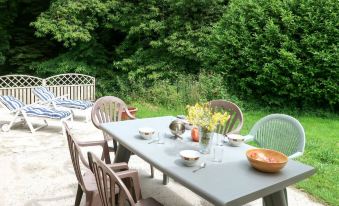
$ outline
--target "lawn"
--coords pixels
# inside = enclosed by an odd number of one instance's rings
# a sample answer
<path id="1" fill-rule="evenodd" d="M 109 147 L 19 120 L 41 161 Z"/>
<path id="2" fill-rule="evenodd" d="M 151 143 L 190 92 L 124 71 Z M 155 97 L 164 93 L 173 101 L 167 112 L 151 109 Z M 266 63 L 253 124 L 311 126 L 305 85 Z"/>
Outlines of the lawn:
<path id="1" fill-rule="evenodd" d="M 304 155 L 297 160 L 313 166 L 318 170 L 315 175 L 297 184 L 296 187 L 307 192 L 321 202 L 335 206 L 339 205 L 339 115 L 322 115 L 325 117 L 318 117 L 321 115 L 301 114 L 297 115 L 292 115 L 300 121 L 304 128 L 306 133 L 306 149 Z M 184 114 L 186 109 L 184 108 L 167 109 L 167 108 L 144 103 L 133 103 L 139 110 L 137 114 L 138 118 L 153 117 L 158 116 Z M 268 114 L 270 112 L 260 111 L 244 111 L 244 124 L 241 134 L 247 134 L 256 121 Z"/>

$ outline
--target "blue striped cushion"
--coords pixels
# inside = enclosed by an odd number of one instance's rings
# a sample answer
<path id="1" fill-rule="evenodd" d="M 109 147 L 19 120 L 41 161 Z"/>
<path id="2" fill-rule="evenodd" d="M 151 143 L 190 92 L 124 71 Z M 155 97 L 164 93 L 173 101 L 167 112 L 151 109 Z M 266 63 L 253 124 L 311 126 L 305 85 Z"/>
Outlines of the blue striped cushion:
<path id="1" fill-rule="evenodd" d="M 18 109 L 24 106 L 25 106 L 25 104 L 19 100 L 12 96 L 0 96 L 0 101 L 11 111 Z"/>
<path id="2" fill-rule="evenodd" d="M 33 92 L 40 100 L 44 101 L 48 101 L 52 99 L 56 98 L 55 95 L 46 88 L 44 87 L 37 87 L 35 88 L 34 88 Z"/>
<path id="3" fill-rule="evenodd" d="M 93 104 L 92 102 L 88 101 L 79 100 L 63 99 L 54 99 L 56 100 L 52 101 L 56 103 L 56 105 L 65 107 L 70 108 L 80 109 L 84 110 L 92 106 Z"/>
<path id="4" fill-rule="evenodd" d="M 30 106 L 23 109 L 23 111 L 25 111 L 28 116 L 35 117 L 44 117 L 54 119 L 61 119 L 67 117 L 71 115 L 71 113 L 67 111 L 63 111 L 52 109 L 47 108 L 43 107 Z"/>

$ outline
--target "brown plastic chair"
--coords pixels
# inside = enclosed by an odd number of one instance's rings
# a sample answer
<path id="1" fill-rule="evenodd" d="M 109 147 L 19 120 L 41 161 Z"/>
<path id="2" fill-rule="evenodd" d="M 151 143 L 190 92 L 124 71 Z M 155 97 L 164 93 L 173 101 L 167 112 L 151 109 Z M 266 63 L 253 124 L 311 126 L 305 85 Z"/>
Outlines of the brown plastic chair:
<path id="1" fill-rule="evenodd" d="M 163 205 L 151 198 L 142 199 L 140 182 L 137 170 L 128 170 L 120 172 L 115 172 L 111 169 L 102 161 L 93 154 L 94 153 L 89 152 L 88 155 L 90 164 L 92 169 L 95 176 L 102 205 L 105 206 L 116 206 L 114 205 L 125 206 L 127 202 L 131 206 L 159 206 Z M 129 191 L 124 183 L 121 178 L 130 178 L 130 182 L 131 186 Z M 118 194 L 116 197 L 117 191 L 118 189 Z"/>
<path id="2" fill-rule="evenodd" d="M 131 120 L 136 118 L 132 115 L 131 115 L 125 102 L 118 98 L 113 96 L 106 96 L 99 98 L 94 104 L 91 113 L 91 118 L 93 123 L 96 128 L 100 129 L 100 124 L 105 123 L 112 122 L 121 121 L 122 114 L 123 110 Z M 113 139 L 113 149 L 115 153 L 117 149 L 117 143 L 115 139 L 108 134 L 104 132 L 103 131 L 104 139 L 107 141 L 111 139 Z M 153 166 L 150 166 L 151 170 L 151 177 L 154 177 L 154 170 Z"/>
<path id="3" fill-rule="evenodd" d="M 239 134 L 241 129 L 243 125 L 243 115 L 239 107 L 235 104 L 229 101 L 221 100 L 213 100 L 209 102 L 213 112 L 214 110 L 215 112 L 219 111 L 223 112 L 227 111 L 229 113 L 230 117 L 228 121 L 225 124 L 218 127 L 216 132 L 225 135 L 229 133 L 234 133 Z"/>
<path id="4" fill-rule="evenodd" d="M 102 140 L 103 141 L 80 142 L 74 139 L 67 124 L 64 121 L 64 127 L 65 127 L 68 144 L 71 158 L 75 174 L 78 181 L 78 186 L 75 203 L 75 206 L 79 206 L 80 204 L 83 193 L 85 192 L 86 198 L 86 206 L 94 206 L 101 205 L 100 200 L 98 196 L 97 187 L 95 180 L 95 178 L 93 174 L 89 168 L 89 164 L 85 159 L 81 152 L 81 147 L 96 146 L 101 146 L 103 150 L 102 159 L 105 159 L 106 163 L 110 162 L 109 157 L 109 153 L 106 141 Z M 128 165 L 125 163 L 116 163 L 118 164 L 108 165 L 113 169 L 119 170 L 128 169 Z M 85 172 L 83 174 L 81 170 L 81 165 L 79 159 L 84 167 Z"/>

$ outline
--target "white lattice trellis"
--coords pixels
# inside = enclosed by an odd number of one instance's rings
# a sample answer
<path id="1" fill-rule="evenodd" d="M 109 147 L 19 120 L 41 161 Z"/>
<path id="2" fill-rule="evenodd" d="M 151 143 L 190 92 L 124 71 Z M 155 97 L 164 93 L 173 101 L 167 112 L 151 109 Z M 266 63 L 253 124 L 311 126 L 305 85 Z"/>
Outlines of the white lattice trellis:
<path id="1" fill-rule="evenodd" d="M 45 79 L 44 81 L 46 86 L 65 85 L 90 85 L 95 84 L 95 78 L 91 76 L 73 73 L 68 73 L 70 74 L 63 74 L 50 77 Z"/>
<path id="2" fill-rule="evenodd" d="M 95 78 L 87 75 L 72 73 L 62 74 L 49 77 L 44 79 L 37 77 L 26 75 L 10 75 L 0 76 L 0 95 L 10 95 L 15 97 L 27 104 L 30 104 L 36 102 L 35 96 L 32 91 L 34 87 L 41 86 L 45 86 L 57 96 L 69 95 L 67 97 L 71 99 L 88 100 L 95 100 Z"/>
<path id="3" fill-rule="evenodd" d="M 26 87 L 32 87 L 41 86 L 43 83 L 43 79 L 41 78 L 36 77 L 27 75 L 7 75 L 5 76 L 0 76 L 0 88 L 3 89 L 1 88 Z"/>

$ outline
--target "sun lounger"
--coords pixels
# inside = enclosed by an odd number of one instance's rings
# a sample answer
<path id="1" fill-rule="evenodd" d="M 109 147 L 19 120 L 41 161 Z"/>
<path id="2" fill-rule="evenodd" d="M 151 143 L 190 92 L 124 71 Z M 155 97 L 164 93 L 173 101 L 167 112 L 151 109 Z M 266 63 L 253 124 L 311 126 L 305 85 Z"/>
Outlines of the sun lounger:
<path id="1" fill-rule="evenodd" d="M 2 126 L 2 130 L 6 132 L 9 131 L 14 124 L 19 122 L 23 122 L 27 124 L 29 128 L 32 133 L 48 125 L 46 119 L 56 119 L 61 121 L 62 130 L 65 135 L 65 130 L 62 123 L 67 120 L 73 120 L 72 113 L 68 111 L 56 110 L 57 109 L 48 108 L 38 104 L 25 105 L 24 103 L 12 96 L 0 96 L 0 105 L 1 105 L 12 114 L 15 116 L 9 123 Z M 43 125 L 36 128 L 34 128 L 31 120 L 34 118 L 38 118 L 43 119 L 44 123 Z"/>
<path id="2" fill-rule="evenodd" d="M 86 122 L 89 121 L 91 108 L 93 105 L 93 103 L 89 101 L 67 99 L 65 96 L 57 97 L 45 87 L 35 87 L 33 91 L 34 95 L 38 97 L 40 101 L 44 101 L 43 102 L 52 104 L 55 109 L 59 107 L 70 109 L 73 114 L 74 114 L 73 110 L 78 110 L 85 111 L 86 117 Z"/>

